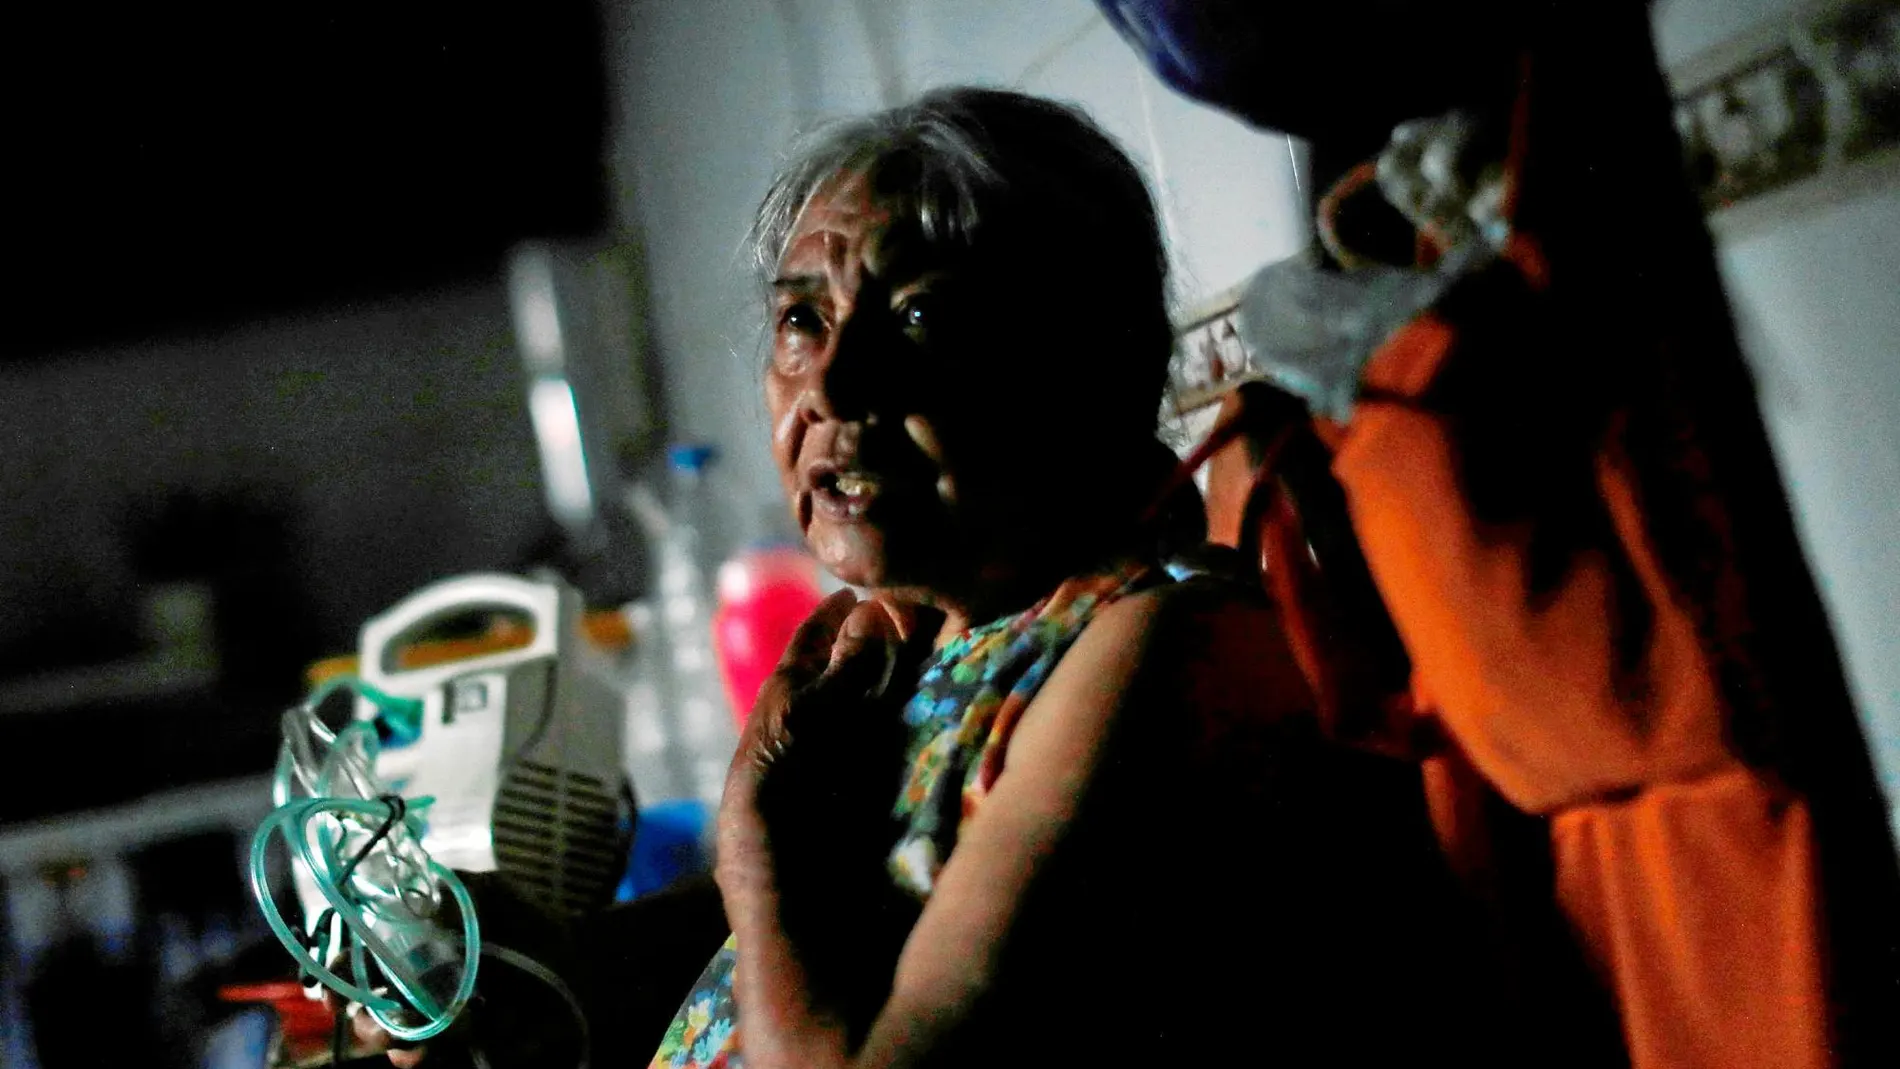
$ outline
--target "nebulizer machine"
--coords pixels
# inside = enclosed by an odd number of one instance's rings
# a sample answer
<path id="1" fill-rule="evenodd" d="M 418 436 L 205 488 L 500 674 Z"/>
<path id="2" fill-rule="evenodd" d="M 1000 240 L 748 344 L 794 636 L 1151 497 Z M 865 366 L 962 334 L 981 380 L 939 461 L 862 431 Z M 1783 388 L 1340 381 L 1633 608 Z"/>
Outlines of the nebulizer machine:
<path id="1" fill-rule="evenodd" d="M 554 915 L 581 915 L 608 903 L 626 860 L 631 797 L 622 762 L 623 700 L 611 681 L 590 666 L 579 595 L 563 583 L 478 573 L 426 587 L 362 627 L 358 675 L 329 679 L 283 716 L 283 738 L 273 786 L 276 809 L 257 832 L 250 861 L 253 889 L 271 929 L 311 979 L 357 1004 L 397 1040 L 422 1041 L 442 1033 L 470 1002 L 482 959 L 498 959 L 535 974 L 559 991 L 586 1028 L 573 996 L 550 971 L 516 952 L 484 943 L 474 902 L 456 872 L 495 873 L 509 890 Z M 407 653 L 447 621 L 484 617 L 504 620 L 521 641 L 467 644 L 464 655 L 417 667 Z M 286 845 L 305 924 L 294 926 L 274 899 L 267 876 L 272 846 Z M 347 694 L 354 700 L 349 722 L 334 731 L 317 715 L 324 705 Z"/>

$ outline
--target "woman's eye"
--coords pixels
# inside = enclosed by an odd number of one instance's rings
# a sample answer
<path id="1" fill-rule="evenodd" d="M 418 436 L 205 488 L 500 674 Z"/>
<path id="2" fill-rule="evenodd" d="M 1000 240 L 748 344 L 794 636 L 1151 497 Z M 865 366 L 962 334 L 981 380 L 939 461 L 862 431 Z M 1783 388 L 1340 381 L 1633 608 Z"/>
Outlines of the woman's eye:
<path id="1" fill-rule="evenodd" d="M 781 311 L 779 319 L 780 328 L 802 334 L 814 335 L 820 332 L 824 326 L 822 317 L 812 305 L 802 302 L 789 305 Z"/>
<path id="2" fill-rule="evenodd" d="M 776 313 L 774 335 L 771 346 L 773 364 L 783 372 L 793 373 L 804 367 L 811 356 L 821 344 L 827 325 L 824 314 L 811 302 L 795 300 L 781 305 Z"/>
<path id="3" fill-rule="evenodd" d="M 913 337 L 918 338 L 939 326 L 939 315 L 931 298 L 920 295 L 905 299 L 896 310 L 900 328 Z"/>

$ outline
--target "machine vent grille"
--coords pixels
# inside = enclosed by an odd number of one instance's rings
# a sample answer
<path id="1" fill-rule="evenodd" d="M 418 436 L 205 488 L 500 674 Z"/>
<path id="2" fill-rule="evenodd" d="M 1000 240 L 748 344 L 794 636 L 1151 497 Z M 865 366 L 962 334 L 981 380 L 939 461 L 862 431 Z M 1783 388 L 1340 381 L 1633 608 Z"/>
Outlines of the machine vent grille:
<path id="1" fill-rule="evenodd" d="M 618 800 L 598 778 L 522 760 L 508 770 L 495 804 L 492 824 L 494 849 L 500 871 L 523 895 L 559 912 L 580 913 L 598 909 L 610 899 L 626 861 L 620 836 Z"/>

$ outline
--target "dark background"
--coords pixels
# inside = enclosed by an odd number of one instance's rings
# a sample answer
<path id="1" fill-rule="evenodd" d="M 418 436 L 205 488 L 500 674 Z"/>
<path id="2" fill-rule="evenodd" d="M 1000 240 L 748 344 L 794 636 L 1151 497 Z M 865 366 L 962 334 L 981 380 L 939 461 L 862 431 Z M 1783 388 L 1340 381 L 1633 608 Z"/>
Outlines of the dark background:
<path id="1" fill-rule="evenodd" d="M 258 773 L 269 767 L 278 710 L 297 696 L 309 661 L 352 650 L 362 621 L 428 581 L 465 570 L 523 568 L 546 559 L 556 541 L 545 518 L 504 282 L 507 250 L 524 240 L 589 238 L 607 227 L 604 52 L 597 10 L 585 0 L 506 4 L 408 2 L 142 4 L 10 4 L 0 16 L 0 231 L 6 241 L 0 392 L 0 744 L 11 774 L 0 777 L 0 825 L 128 800 L 155 789 Z M 151 617 L 181 585 L 210 620 L 201 649 L 179 657 Z M 66 774 L 20 775 L 25 758 Z"/>
<path id="2" fill-rule="evenodd" d="M 530 240 L 562 249 L 612 247 L 605 160 L 607 96 L 600 18 L 591 0 L 471 4 L 417 0 L 158 4 L 108 1 L 0 7 L 0 602 L 0 1066 L 260 1064 L 267 1022 L 217 998 L 220 983 L 289 977 L 292 961 L 264 930 L 240 863 L 265 812 L 280 711 L 300 697 L 311 661 L 353 651 L 361 623 L 430 581 L 458 573 L 570 563 L 544 506 L 506 275 L 511 250 Z"/>
<path id="3" fill-rule="evenodd" d="M 480 275 L 516 239 L 593 232 L 606 216 L 602 146 L 605 93 L 597 14 L 589 2 L 467 4 L 435 0 L 151 4 L 106 0 L 85 4 L 20 3 L 0 14 L 0 96 L 6 147 L 4 229 L 11 269 L 0 355 L 38 358 L 74 347 L 217 325 L 257 313 Z"/>

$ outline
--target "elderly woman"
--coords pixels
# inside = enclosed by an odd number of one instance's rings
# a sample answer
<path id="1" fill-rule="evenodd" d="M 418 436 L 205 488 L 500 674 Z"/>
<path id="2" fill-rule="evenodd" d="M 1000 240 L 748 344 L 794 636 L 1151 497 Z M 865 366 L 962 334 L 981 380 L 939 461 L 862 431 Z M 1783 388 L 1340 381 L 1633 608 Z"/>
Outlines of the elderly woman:
<path id="1" fill-rule="evenodd" d="M 652 1064 L 665 1067 L 1072 1063 L 1320 1057 L 1331 1066 L 1418 1055 L 1448 1027 L 1457 955 L 1434 943 L 1456 926 L 1407 772 L 1315 740 L 1306 686 L 1267 614 L 1241 592 L 1167 580 L 1143 517 L 1154 491 L 1155 426 L 1171 350 L 1163 246 L 1146 186 L 1128 158 L 1078 111 L 1010 92 L 958 88 L 824 131 L 803 146 L 766 196 L 753 234 L 771 319 L 765 382 L 775 459 L 795 521 L 826 568 L 870 596 L 836 595 L 805 626 L 752 716 L 720 810 L 718 881 L 733 934 L 683 1004 Z"/>

